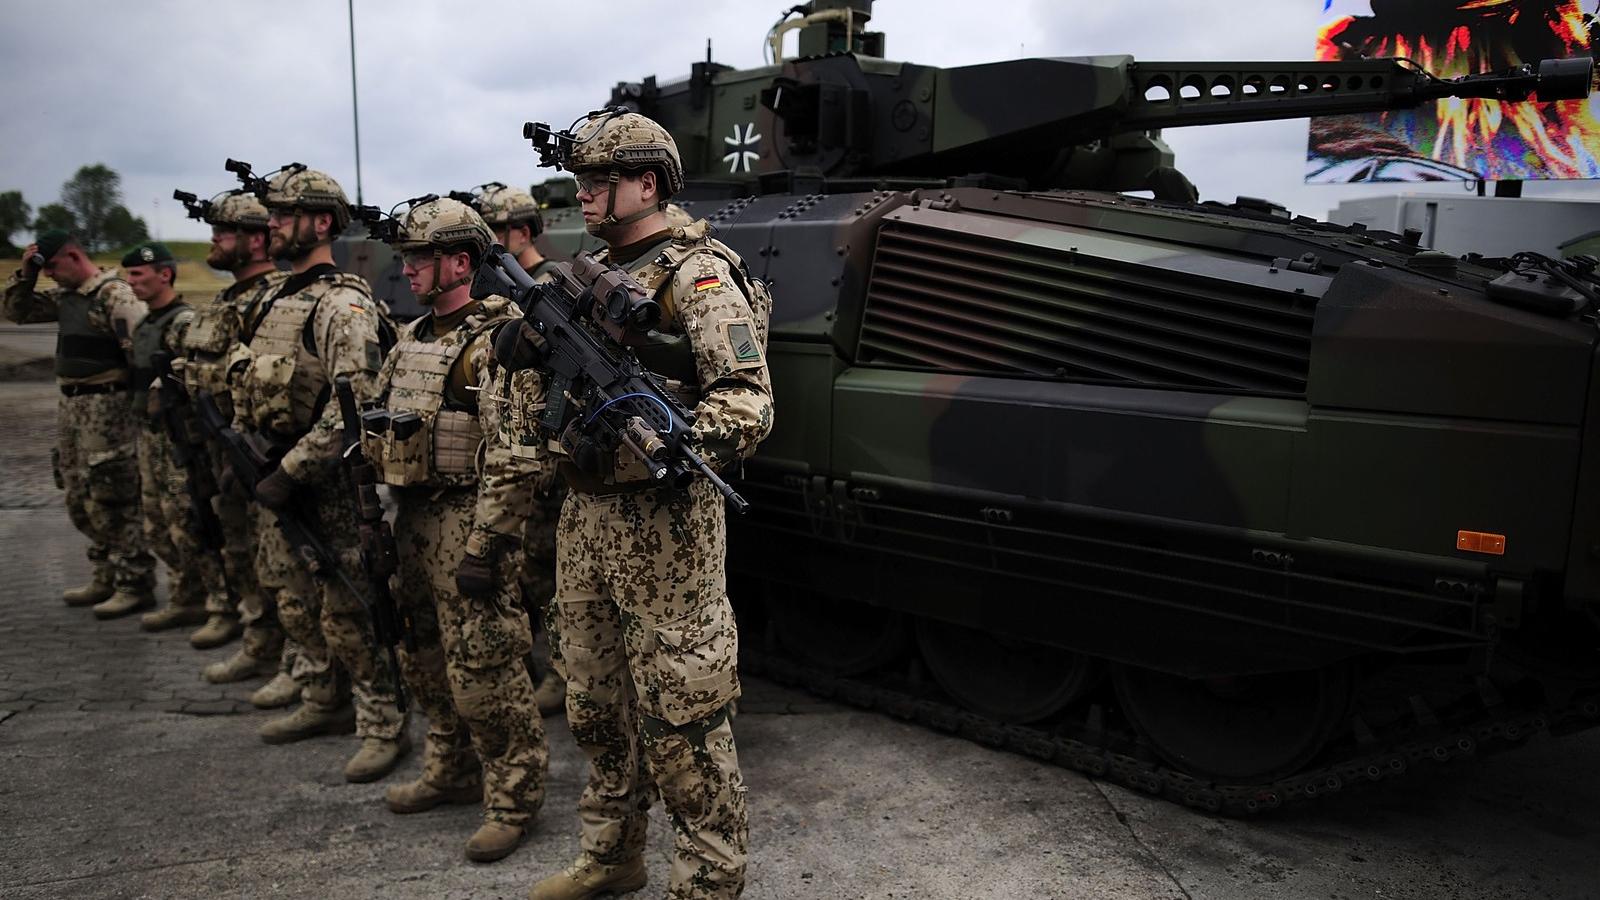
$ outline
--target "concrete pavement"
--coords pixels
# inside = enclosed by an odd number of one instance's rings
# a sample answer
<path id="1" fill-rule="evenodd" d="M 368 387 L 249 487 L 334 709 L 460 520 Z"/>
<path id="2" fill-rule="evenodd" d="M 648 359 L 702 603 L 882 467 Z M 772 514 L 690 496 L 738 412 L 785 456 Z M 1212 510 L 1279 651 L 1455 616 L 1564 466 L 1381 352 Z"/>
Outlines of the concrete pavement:
<path id="1" fill-rule="evenodd" d="M 1219 820 L 1019 757 L 748 678 L 736 730 L 750 792 L 753 852 L 747 898 L 1348 898 L 1589 898 L 1600 894 L 1600 778 L 1600 734 L 1535 739 L 1517 751 L 1253 820 Z M 243 702 L 255 683 L 215 688 L 198 679 L 201 666 L 232 651 L 194 652 L 181 634 L 143 635 L 134 621 L 96 622 L 88 611 L 62 606 L 58 592 L 88 575 L 81 540 L 67 520 L 47 470 L 57 392 L 49 382 L 0 383 L 0 595 L 0 896 L 8 898 L 514 898 L 577 852 L 575 806 L 584 767 L 561 718 L 547 723 L 553 757 L 547 804 L 527 845 L 502 863 L 477 867 L 462 858 L 462 844 L 477 823 L 476 809 L 455 807 L 402 818 L 381 804 L 384 784 L 415 775 L 415 757 L 386 783 L 348 786 L 339 769 L 355 747 L 353 738 L 325 738 L 277 748 L 260 743 L 254 730 L 267 716 Z M 665 885 L 672 830 L 657 809 L 650 827 L 650 886 L 635 896 L 658 896 Z"/>

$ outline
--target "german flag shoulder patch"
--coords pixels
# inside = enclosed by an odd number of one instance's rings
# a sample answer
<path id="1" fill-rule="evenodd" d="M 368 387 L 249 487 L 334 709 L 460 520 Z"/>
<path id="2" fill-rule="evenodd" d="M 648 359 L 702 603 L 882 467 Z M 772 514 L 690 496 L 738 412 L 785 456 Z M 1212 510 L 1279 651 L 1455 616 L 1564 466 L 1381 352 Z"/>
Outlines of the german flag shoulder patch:
<path id="1" fill-rule="evenodd" d="M 715 275 L 706 275 L 698 278 L 694 280 L 693 284 L 695 292 L 702 292 L 712 290 L 720 287 L 722 283 L 719 276 Z"/>

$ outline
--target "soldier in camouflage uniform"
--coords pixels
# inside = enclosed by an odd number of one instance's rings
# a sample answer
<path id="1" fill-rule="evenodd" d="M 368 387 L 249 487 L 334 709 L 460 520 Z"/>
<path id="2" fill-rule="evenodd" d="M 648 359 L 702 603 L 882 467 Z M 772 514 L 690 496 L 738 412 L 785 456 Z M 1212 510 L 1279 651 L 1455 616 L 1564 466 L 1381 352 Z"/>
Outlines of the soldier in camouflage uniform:
<path id="1" fill-rule="evenodd" d="M 548 749 L 524 656 L 531 648 L 532 634 L 518 594 L 520 526 L 527 516 L 535 467 L 514 459 L 503 444 L 482 439 L 499 431 L 499 413 L 494 403 L 479 403 L 479 392 L 489 378 L 490 328 L 521 313 L 506 297 L 471 298 L 470 282 L 493 238 L 477 212 L 454 199 L 436 199 L 415 205 L 404 217 L 396 241 L 413 294 L 430 311 L 406 327 L 379 374 L 378 403 L 388 414 L 369 413 L 364 421 L 392 423 L 393 427 L 364 427 L 363 449 L 397 503 L 394 533 L 401 568 L 392 586 L 403 617 L 409 621 L 416 648 L 399 650 L 406 683 L 430 722 L 420 778 L 388 789 L 386 803 L 397 813 L 417 813 L 445 803 L 483 802 L 484 822 L 466 844 L 466 857 L 480 863 L 501 859 L 516 849 L 542 803 L 548 766 Z"/>
<path id="2" fill-rule="evenodd" d="M 233 273 L 234 283 L 219 293 L 212 303 L 198 308 L 182 343 L 182 374 L 185 387 L 195 402 L 213 402 L 225 418 L 233 418 L 227 371 L 228 357 L 238 347 L 245 324 L 252 321 L 260 306 L 289 276 L 275 267 L 268 253 L 267 210 L 254 195 L 238 189 L 226 192 L 205 207 L 203 218 L 213 231 L 206 263 L 213 268 Z M 237 599 L 237 607 L 213 597 L 206 624 L 190 636 L 191 645 L 203 649 L 220 646 L 243 634 L 242 646 L 229 659 L 207 666 L 201 674 L 212 683 L 229 683 L 272 672 L 278 667 L 284 638 L 274 604 L 265 599 L 256 577 L 254 557 L 257 544 L 247 492 L 236 483 L 218 492 L 214 504 L 225 538 L 222 555 L 227 581 Z M 212 472 L 221 472 L 225 464 L 220 447 L 208 447 Z"/>
<path id="3" fill-rule="evenodd" d="M 565 682 L 559 670 L 559 650 L 548 626 L 552 623 L 550 599 L 554 595 L 555 531 L 565 491 L 553 468 L 546 465 L 535 487 L 535 500 L 524 530 L 523 596 L 532 622 L 545 624 L 551 652 L 550 665 L 542 665 L 530 655 L 530 670 L 536 672 L 535 695 L 540 711 L 548 716 L 564 710 Z M 529 193 L 492 181 L 476 191 L 473 204 L 493 232 L 495 240 L 511 252 L 536 283 L 551 280 L 555 262 L 544 257 L 535 246 L 535 239 L 544 231 L 538 203 Z M 511 376 L 519 382 L 538 375 L 532 371 Z M 488 386 L 492 393 L 504 387 L 496 380 Z"/>
<path id="4" fill-rule="evenodd" d="M 353 503 L 341 469 L 342 421 L 330 390 L 335 377 L 348 376 L 359 401 L 371 399 L 382 358 L 382 318 L 365 281 L 336 270 L 329 245 L 350 221 L 349 204 L 339 184 L 326 174 L 293 163 L 272 176 L 261 199 L 269 211 L 270 254 L 289 263 L 292 274 L 261 304 L 260 312 L 231 361 L 235 423 L 249 438 L 282 451 L 281 463 L 255 486 L 258 503 L 264 509 L 255 522 L 259 545 L 256 570 L 261 587 L 276 601 L 280 622 L 301 650 L 293 672 L 301 687 L 301 705 L 291 714 L 264 724 L 259 733 L 267 743 L 282 743 L 347 729 L 351 721 L 339 667 L 348 673 L 355 704 L 355 727 L 363 745 L 343 770 L 347 781 L 366 782 L 385 776 L 410 748 L 391 675 L 379 662 L 370 622 L 361 602 L 337 577 L 315 581 L 290 549 L 284 534 L 267 511 L 297 507 L 352 580 L 361 572 Z"/>
<path id="5" fill-rule="evenodd" d="M 743 889 L 748 835 L 746 798 L 727 709 L 738 694 L 736 626 L 725 588 L 725 512 L 722 497 L 704 478 L 682 492 L 654 488 L 645 467 L 623 450 L 604 456 L 568 437 L 561 469 L 571 487 L 558 528 L 557 632 L 568 679 L 567 713 L 572 733 L 590 761 L 589 782 L 579 802 L 582 855 L 567 868 L 532 887 L 532 900 L 568 900 L 636 889 L 646 882 L 642 857 L 651 786 L 639 775 L 641 754 L 665 804 L 676 836 L 668 898 L 735 898 Z M 771 429 L 773 412 L 764 352 L 770 303 L 764 286 L 750 279 L 738 255 L 706 234 L 707 222 L 670 228 L 663 213 L 667 198 L 683 185 L 683 170 L 672 137 L 656 123 L 638 114 L 611 111 L 593 116 L 577 131 L 570 158 L 586 223 L 609 247 L 602 258 L 628 271 L 660 301 L 664 319 L 641 355 L 695 411 L 695 444 L 711 464 L 723 469 L 751 452 Z"/>
<path id="6" fill-rule="evenodd" d="M 171 576 L 168 606 L 141 617 L 141 627 L 149 632 L 201 623 L 206 619 L 205 607 L 214 594 L 227 599 L 220 558 L 202 542 L 201 525 L 190 506 L 188 473 L 174 458 L 174 446 L 157 398 L 161 388 L 156 386 L 155 357 L 159 354 L 175 355 L 194 318 L 194 311 L 174 289 L 178 263 L 166 245 L 152 242 L 133 247 L 121 260 L 125 276 L 135 295 L 147 305 L 148 313 L 133 333 L 131 360 L 133 366 L 130 395 L 136 418 L 141 421 L 137 453 L 144 535 L 148 545 L 166 565 Z M 188 433 L 193 434 L 196 426 L 190 421 Z"/>
<path id="7" fill-rule="evenodd" d="M 17 323 L 58 321 L 60 330 L 56 352 L 56 374 L 62 397 L 58 410 L 55 468 L 72 522 L 89 540 L 88 556 L 93 566 L 93 579 L 89 585 L 64 591 L 63 600 L 70 606 L 95 605 L 95 614 L 103 619 L 124 615 L 153 606 L 154 560 L 144 546 L 140 520 L 138 471 L 135 455 L 138 428 L 129 401 L 130 368 L 127 357 L 134 327 L 147 310 L 115 272 L 98 268 L 75 239 L 64 231 L 48 231 L 23 251 L 24 262 L 5 292 L 2 312 Z M 41 270 L 61 287 L 40 293 L 34 287 Z"/>

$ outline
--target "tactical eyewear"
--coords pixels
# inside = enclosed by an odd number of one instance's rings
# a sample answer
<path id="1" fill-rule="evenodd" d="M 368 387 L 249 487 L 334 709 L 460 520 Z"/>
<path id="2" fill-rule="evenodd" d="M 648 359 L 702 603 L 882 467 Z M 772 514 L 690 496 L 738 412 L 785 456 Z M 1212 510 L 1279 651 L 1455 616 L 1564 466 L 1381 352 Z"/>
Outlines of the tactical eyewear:
<path id="1" fill-rule="evenodd" d="M 593 196 L 598 196 L 610 189 L 610 173 L 605 171 L 599 172 L 586 172 L 575 175 L 577 191 L 581 193 L 587 193 Z"/>
<path id="2" fill-rule="evenodd" d="M 434 264 L 436 260 L 435 254 L 431 251 L 412 251 L 401 254 L 403 267 L 415 272 L 419 272 Z"/>

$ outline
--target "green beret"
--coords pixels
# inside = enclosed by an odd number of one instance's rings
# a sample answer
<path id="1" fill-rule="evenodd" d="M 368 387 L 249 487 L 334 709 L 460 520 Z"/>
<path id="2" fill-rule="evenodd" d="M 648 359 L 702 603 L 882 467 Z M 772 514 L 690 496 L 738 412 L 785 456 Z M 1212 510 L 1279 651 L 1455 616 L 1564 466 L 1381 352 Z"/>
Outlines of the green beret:
<path id="1" fill-rule="evenodd" d="M 121 266 L 128 267 L 166 263 L 175 265 L 177 260 L 167 246 L 162 243 L 153 241 L 141 244 L 131 249 L 121 260 Z"/>
<path id="2" fill-rule="evenodd" d="M 50 229 L 38 235 L 36 241 L 38 253 L 48 262 L 67 244 L 75 242 L 75 238 L 69 231 L 62 229 Z"/>

